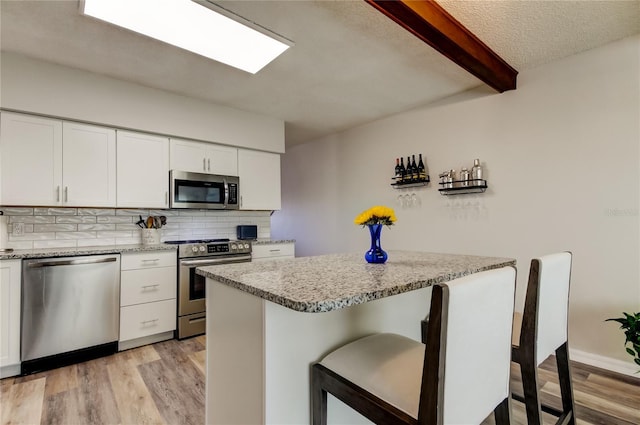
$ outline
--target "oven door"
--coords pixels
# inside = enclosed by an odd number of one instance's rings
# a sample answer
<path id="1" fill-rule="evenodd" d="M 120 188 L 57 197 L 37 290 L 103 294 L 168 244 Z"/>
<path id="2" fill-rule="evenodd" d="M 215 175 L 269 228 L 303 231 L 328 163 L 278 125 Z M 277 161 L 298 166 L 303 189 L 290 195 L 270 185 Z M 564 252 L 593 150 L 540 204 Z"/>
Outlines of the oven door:
<path id="1" fill-rule="evenodd" d="M 205 292 L 206 278 L 196 274 L 196 268 L 207 266 L 251 261 L 251 254 L 246 255 L 239 255 L 231 257 L 217 257 L 201 259 L 186 259 L 180 260 L 179 280 L 178 291 L 178 316 L 182 316 L 206 311 L 205 310 Z"/>

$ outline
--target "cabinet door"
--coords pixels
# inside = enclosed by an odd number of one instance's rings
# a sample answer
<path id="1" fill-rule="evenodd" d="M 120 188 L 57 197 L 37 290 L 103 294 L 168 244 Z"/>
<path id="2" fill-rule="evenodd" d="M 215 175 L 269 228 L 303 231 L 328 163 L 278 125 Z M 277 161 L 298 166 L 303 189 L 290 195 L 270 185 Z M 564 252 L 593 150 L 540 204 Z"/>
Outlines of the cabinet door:
<path id="1" fill-rule="evenodd" d="M 117 130 L 117 207 L 138 208 L 168 208 L 169 170 L 169 138 Z"/>
<path id="2" fill-rule="evenodd" d="M 63 122 L 63 205 L 68 206 L 116 207 L 116 141 L 114 129 L 68 122 Z"/>
<path id="3" fill-rule="evenodd" d="M 249 210 L 279 210 L 281 206 L 280 158 L 279 154 L 255 151 L 243 149 L 238 149 L 238 167 L 240 182 L 240 209 Z"/>
<path id="4" fill-rule="evenodd" d="M 265 261 L 273 259 L 291 259 L 295 257 L 295 245 L 292 243 L 276 243 L 272 244 L 268 244 L 252 245 L 252 261 Z"/>
<path id="5" fill-rule="evenodd" d="M 120 332 L 119 341 L 124 341 L 156 334 L 173 330 L 176 328 L 176 299 L 167 300 L 123 307 L 120 310 Z"/>
<path id="6" fill-rule="evenodd" d="M 2 260 L 0 263 L 0 378 L 20 374 L 20 311 L 21 260 Z"/>
<path id="7" fill-rule="evenodd" d="M 60 205 L 61 201 L 62 179 L 62 121 L 26 115 L 2 112 L 0 118 L 0 205 Z"/>
<path id="8" fill-rule="evenodd" d="M 205 143 L 176 139 L 170 139 L 170 169 L 190 172 L 207 173 L 207 158 L 206 145 Z"/>
<path id="9" fill-rule="evenodd" d="M 208 149 L 207 168 L 207 173 L 234 176 L 238 176 L 238 149 L 219 145 L 211 144 Z"/>

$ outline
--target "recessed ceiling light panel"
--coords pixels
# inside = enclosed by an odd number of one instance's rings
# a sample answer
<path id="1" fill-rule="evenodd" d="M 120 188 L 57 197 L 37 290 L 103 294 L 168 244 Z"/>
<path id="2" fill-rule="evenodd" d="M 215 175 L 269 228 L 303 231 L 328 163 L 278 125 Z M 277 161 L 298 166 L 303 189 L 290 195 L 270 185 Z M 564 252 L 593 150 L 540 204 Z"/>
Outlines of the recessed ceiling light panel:
<path id="1" fill-rule="evenodd" d="M 271 37 L 191 0 L 82 0 L 80 4 L 81 13 L 117 25 L 226 64 L 253 74 L 257 72 L 289 48 L 291 44 Z"/>

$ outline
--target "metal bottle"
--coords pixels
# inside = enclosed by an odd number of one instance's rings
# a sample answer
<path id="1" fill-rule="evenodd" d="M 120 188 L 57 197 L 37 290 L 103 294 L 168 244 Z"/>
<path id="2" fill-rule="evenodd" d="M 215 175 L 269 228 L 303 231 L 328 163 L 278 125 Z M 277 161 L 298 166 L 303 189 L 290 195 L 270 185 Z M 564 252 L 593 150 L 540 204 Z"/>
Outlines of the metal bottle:
<path id="1" fill-rule="evenodd" d="M 473 184 L 476 185 L 482 185 L 483 174 L 483 170 L 479 159 L 475 159 L 474 164 L 471 171 L 471 177 L 473 180 Z"/>

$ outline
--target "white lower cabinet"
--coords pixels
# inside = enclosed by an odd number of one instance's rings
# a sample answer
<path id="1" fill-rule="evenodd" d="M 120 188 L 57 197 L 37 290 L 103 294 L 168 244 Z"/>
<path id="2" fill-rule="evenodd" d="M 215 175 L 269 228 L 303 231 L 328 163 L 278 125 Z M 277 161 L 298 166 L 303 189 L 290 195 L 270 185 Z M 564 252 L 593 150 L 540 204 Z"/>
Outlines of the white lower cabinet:
<path id="1" fill-rule="evenodd" d="M 295 244 L 291 242 L 287 242 L 285 243 L 253 244 L 252 248 L 252 262 L 279 259 L 290 259 L 295 257 Z"/>
<path id="2" fill-rule="evenodd" d="M 0 378 L 3 378 L 20 374 L 20 320 L 21 298 L 21 260 L 2 260 L 0 263 Z"/>
<path id="3" fill-rule="evenodd" d="M 153 335 L 175 330 L 176 324 L 176 298 L 173 299 L 123 307 L 121 309 L 120 317 L 121 321 L 120 336 L 120 343 Z M 135 344 L 138 346 L 143 344 Z"/>
<path id="4" fill-rule="evenodd" d="M 154 251 L 141 253 L 123 253 L 121 262 L 120 325 L 119 350 L 123 350 L 172 338 L 176 328 L 177 258 L 175 251 Z"/>

